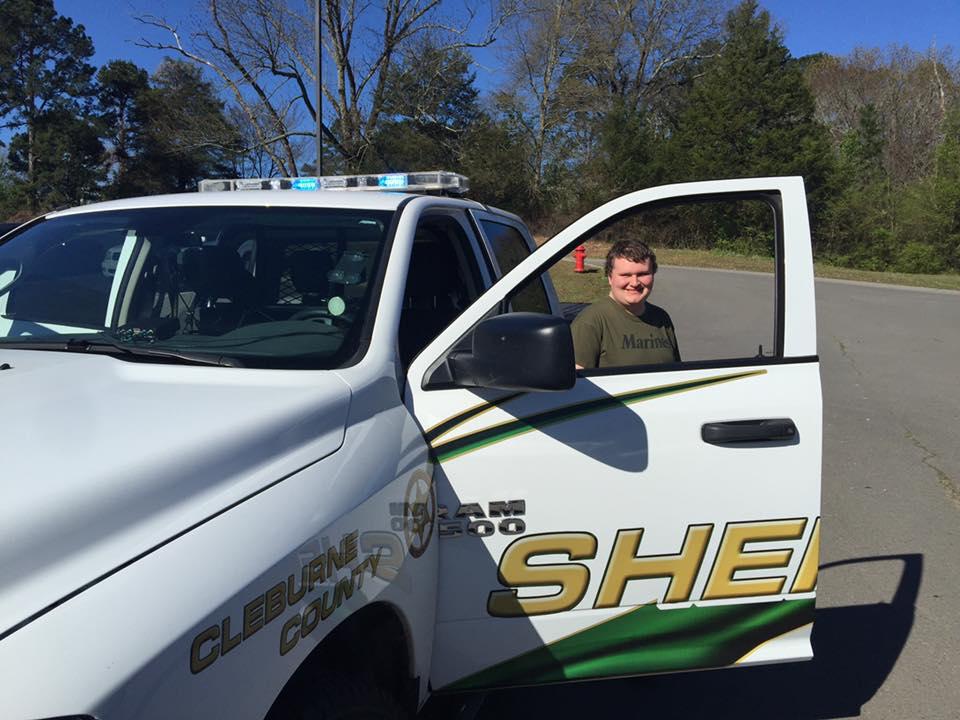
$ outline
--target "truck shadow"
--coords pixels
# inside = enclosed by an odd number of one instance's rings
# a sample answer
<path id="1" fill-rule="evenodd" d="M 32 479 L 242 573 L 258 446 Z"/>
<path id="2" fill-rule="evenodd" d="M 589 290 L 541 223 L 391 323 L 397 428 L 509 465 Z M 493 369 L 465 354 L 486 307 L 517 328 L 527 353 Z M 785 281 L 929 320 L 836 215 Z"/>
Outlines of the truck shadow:
<path id="1" fill-rule="evenodd" d="M 626 472 L 637 473 L 646 470 L 649 459 L 648 435 L 642 412 L 628 405 L 622 397 L 614 396 L 587 378 L 581 378 L 573 388 L 560 394 L 548 393 L 508 393 L 478 389 L 474 391 L 479 402 L 476 407 L 449 419 L 425 432 L 441 462 L 450 455 L 456 456 L 462 446 L 470 447 L 479 444 L 495 443 L 502 439 L 534 430 L 595 462 Z M 448 433 L 456 429 L 458 424 L 481 414 L 475 410 L 493 406 L 499 408 L 511 418 L 489 428 L 467 433 L 450 441 Z M 594 417 L 594 422 L 572 422 L 586 416 Z M 512 458 L 503 458 L 510 464 Z"/>
<path id="2" fill-rule="evenodd" d="M 495 718 L 502 720 L 525 717 L 582 718 L 601 711 L 606 715 L 681 718 L 794 718 L 808 720 L 856 716 L 884 683 L 901 653 L 912 627 L 923 568 L 922 554 L 906 554 L 843 560 L 822 565 L 821 572 L 849 565 L 891 561 L 903 562 L 902 575 L 892 601 L 817 610 L 812 639 L 815 656 L 811 662 L 584 683 L 491 692 L 484 700 L 476 720 Z"/>

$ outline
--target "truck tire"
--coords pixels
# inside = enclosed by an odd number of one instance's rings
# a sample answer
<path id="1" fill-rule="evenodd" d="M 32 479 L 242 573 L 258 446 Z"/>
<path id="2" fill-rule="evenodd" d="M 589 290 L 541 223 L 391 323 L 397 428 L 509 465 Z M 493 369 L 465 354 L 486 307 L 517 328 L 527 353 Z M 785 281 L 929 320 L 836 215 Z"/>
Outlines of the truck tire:
<path id="1" fill-rule="evenodd" d="M 321 679 L 306 696 L 302 709 L 296 717 L 300 720 L 409 720 L 410 716 L 403 708 L 399 700 L 382 688 L 365 678 L 345 675 L 328 675 Z"/>

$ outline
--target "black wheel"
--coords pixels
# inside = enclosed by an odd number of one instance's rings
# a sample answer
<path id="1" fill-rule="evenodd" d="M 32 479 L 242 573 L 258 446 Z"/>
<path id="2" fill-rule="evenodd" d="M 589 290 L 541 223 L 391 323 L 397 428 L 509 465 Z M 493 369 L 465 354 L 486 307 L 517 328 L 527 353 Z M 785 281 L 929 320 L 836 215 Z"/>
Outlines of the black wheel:
<path id="1" fill-rule="evenodd" d="M 300 720 L 409 720 L 410 716 L 403 708 L 401 702 L 389 692 L 365 678 L 346 675 L 330 675 L 321 679 L 314 685 L 304 690 L 301 698 L 302 704 L 289 718 Z"/>

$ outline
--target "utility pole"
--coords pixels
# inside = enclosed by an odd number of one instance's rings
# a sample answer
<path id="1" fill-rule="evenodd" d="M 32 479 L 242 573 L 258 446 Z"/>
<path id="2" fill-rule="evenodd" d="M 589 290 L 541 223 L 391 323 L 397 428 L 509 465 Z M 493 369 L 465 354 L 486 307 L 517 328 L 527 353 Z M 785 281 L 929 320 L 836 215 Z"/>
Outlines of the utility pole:
<path id="1" fill-rule="evenodd" d="M 322 105 L 323 101 L 322 90 L 322 49 L 321 0 L 315 0 L 315 40 L 316 62 L 316 161 L 315 174 L 319 177 L 323 175 L 322 158 L 323 147 L 322 134 Z"/>

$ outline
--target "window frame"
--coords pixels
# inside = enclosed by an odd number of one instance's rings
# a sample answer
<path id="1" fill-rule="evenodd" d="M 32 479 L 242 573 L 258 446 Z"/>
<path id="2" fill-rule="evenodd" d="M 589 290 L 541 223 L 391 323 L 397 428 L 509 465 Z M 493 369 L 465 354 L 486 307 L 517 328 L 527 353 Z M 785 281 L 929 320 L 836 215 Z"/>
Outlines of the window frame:
<path id="1" fill-rule="evenodd" d="M 661 363 L 650 365 L 627 365 L 614 367 L 582 369 L 576 372 L 583 377 L 702 369 L 787 364 L 796 363 L 798 358 L 785 356 L 785 287 L 783 199 L 779 190 L 706 193 L 661 199 L 632 206 L 601 221 L 570 241 L 540 264 L 535 271 L 528 273 L 529 278 L 539 275 L 549 279 L 549 270 L 576 247 L 608 228 L 627 218 L 661 208 L 712 203 L 727 203 L 747 200 L 764 202 L 773 212 L 774 248 L 774 354 L 768 355 Z M 525 286 L 521 282 L 501 301 L 501 307 L 508 307 L 512 297 Z M 817 360 L 813 357 L 800 360 Z"/>

